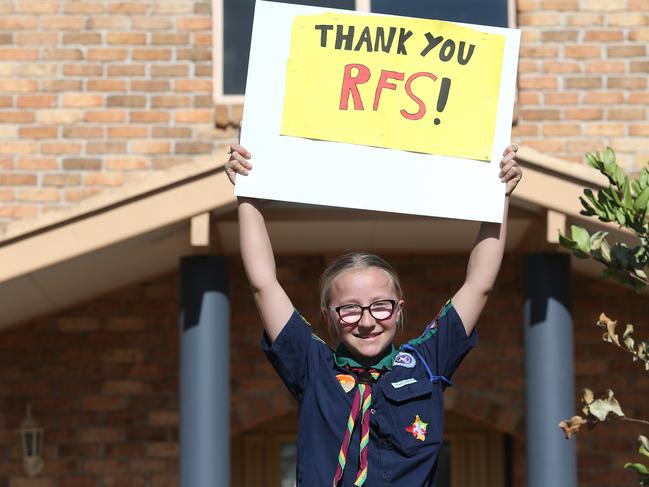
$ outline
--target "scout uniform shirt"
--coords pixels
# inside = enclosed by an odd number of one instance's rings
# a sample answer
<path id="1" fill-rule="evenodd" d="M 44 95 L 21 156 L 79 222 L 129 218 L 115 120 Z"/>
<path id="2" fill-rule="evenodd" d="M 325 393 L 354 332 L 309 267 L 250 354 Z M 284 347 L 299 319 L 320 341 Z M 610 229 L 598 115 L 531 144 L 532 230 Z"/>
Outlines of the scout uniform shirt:
<path id="1" fill-rule="evenodd" d="M 332 486 L 341 462 L 340 451 L 347 432 L 353 428 L 342 468 L 342 476 L 337 486 L 354 486 L 358 476 L 361 448 L 367 448 L 366 476 L 360 484 L 370 487 L 393 486 L 432 486 L 442 439 L 444 414 L 443 391 L 453 372 L 477 340 L 476 331 L 467 337 L 461 320 L 450 300 L 419 337 L 396 349 L 392 345 L 373 368 L 382 372 L 377 381 L 371 383 L 371 404 L 369 408 L 369 445 L 361 446 L 361 414 L 353 425 L 349 420 L 354 396 L 359 386 L 359 376 L 349 368 L 362 368 L 342 345 L 334 352 L 319 338 L 312 334 L 310 325 L 296 310 L 272 345 L 266 335 L 262 338 L 262 346 L 268 358 L 286 386 L 299 403 L 299 426 L 297 444 L 297 485 L 308 487 Z"/>

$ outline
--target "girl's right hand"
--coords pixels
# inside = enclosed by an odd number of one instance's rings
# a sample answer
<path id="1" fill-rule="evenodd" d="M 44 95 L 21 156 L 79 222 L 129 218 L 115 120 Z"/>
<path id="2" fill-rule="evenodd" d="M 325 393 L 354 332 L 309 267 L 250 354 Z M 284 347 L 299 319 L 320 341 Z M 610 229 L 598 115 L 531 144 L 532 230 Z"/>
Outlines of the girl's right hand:
<path id="1" fill-rule="evenodd" d="M 230 147 L 230 159 L 226 162 L 225 167 L 226 174 L 233 185 L 235 184 L 237 174 L 248 175 L 252 169 L 252 165 L 249 160 L 251 156 L 250 152 L 245 148 L 239 144 L 232 144 Z"/>

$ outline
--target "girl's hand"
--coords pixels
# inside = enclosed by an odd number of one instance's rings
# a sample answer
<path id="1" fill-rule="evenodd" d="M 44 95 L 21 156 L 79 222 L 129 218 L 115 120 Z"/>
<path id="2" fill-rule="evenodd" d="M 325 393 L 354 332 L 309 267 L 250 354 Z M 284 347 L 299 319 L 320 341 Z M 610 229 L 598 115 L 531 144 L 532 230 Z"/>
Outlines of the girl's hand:
<path id="1" fill-rule="evenodd" d="M 518 145 L 512 144 L 503 152 L 503 158 L 500 163 L 501 170 L 499 176 L 502 182 L 506 182 L 506 196 L 509 196 L 514 190 L 522 177 L 522 171 L 516 159 L 516 154 L 518 150 Z"/>
<path id="2" fill-rule="evenodd" d="M 252 169 L 252 165 L 249 160 L 251 156 L 250 152 L 242 146 L 238 144 L 232 144 L 230 147 L 230 157 L 225 166 L 226 173 L 233 186 L 235 183 L 237 174 L 248 175 Z"/>

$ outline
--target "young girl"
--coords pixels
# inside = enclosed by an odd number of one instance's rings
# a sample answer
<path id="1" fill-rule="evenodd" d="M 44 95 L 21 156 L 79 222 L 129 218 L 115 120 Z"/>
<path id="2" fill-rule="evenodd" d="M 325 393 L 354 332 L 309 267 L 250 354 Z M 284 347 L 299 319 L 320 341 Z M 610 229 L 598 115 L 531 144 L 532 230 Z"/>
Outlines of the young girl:
<path id="1" fill-rule="evenodd" d="M 507 184 L 503 224 L 483 223 L 470 256 L 465 282 L 419 337 L 398 348 L 392 344 L 397 329 L 403 325 L 404 302 L 398 277 L 392 267 L 378 256 L 366 253 L 347 253 L 332 263 L 321 275 L 321 311 L 339 345 L 334 352 L 312 332 L 309 325 L 294 308 L 276 277 L 273 252 L 260 207 L 256 200 L 239 198 L 238 210 L 241 252 L 244 265 L 264 327 L 262 346 L 274 368 L 299 404 L 299 415 L 297 484 L 304 487 L 339 486 L 432 486 L 442 439 L 444 415 L 443 392 L 456 368 L 478 339 L 474 328 L 499 271 L 504 249 L 509 199 L 522 174 L 515 158 L 517 146 L 509 146 L 501 162 L 501 180 Z M 250 153 L 241 145 L 232 145 L 226 172 L 234 185 L 237 175 L 247 175 L 252 168 Z"/>

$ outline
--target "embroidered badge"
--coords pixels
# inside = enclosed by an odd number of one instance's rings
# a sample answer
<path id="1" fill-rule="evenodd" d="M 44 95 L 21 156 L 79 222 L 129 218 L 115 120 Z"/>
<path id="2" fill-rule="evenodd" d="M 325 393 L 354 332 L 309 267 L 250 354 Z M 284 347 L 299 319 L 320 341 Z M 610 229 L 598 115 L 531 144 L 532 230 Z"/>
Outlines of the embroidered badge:
<path id="1" fill-rule="evenodd" d="M 336 378 L 345 392 L 345 393 L 349 393 L 355 386 L 355 380 L 353 376 L 345 374 L 337 374 Z"/>
<path id="2" fill-rule="evenodd" d="M 423 422 L 419 416 L 420 415 L 416 415 L 416 417 L 412 425 L 406 428 L 406 432 L 407 431 L 412 434 L 415 439 L 422 441 L 424 441 L 427 433 L 427 427 L 429 423 Z"/>
<path id="3" fill-rule="evenodd" d="M 409 379 L 402 380 L 397 382 L 392 382 L 391 384 L 393 388 L 397 389 L 407 385 L 412 384 L 417 382 L 417 380 L 413 378 L 409 378 Z"/>
<path id="4" fill-rule="evenodd" d="M 410 354 L 406 352 L 399 352 L 395 357 L 393 362 L 393 366 L 400 366 L 408 368 L 414 368 L 417 360 Z"/>

